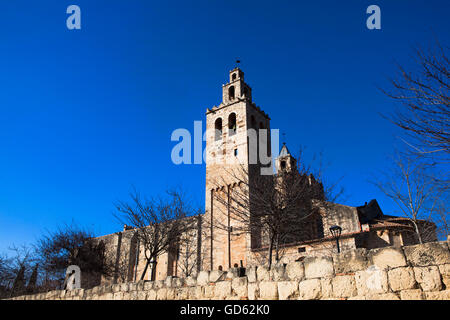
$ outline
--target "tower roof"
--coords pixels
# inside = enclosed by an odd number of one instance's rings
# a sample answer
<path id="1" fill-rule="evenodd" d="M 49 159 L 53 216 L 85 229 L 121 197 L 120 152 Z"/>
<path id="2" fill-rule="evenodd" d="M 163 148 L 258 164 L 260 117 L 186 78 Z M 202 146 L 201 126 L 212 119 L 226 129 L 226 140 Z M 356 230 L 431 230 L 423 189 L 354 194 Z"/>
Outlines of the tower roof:
<path id="1" fill-rule="evenodd" d="M 279 157 L 288 156 L 290 156 L 291 155 L 285 143 L 283 143 L 283 145 L 279 154 Z"/>

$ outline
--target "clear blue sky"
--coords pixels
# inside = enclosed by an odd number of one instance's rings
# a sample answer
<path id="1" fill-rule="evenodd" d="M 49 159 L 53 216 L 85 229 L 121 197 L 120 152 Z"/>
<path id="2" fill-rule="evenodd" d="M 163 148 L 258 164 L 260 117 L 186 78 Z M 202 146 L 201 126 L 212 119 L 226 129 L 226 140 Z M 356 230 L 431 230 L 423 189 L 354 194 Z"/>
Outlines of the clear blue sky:
<path id="1" fill-rule="evenodd" d="M 413 45 L 430 43 L 433 35 L 448 45 L 450 25 L 448 1 L 397 0 L 393 1 L 169 1 L 119 0 L 27 1 L 2 1 L 0 17 L 0 252 L 11 244 L 31 243 L 45 231 L 73 219 L 80 225 L 90 227 L 99 235 L 118 231 L 122 227 L 112 218 L 113 200 L 126 199 L 132 185 L 147 195 L 159 194 L 170 186 L 183 186 L 199 205 L 203 206 L 205 165 L 173 165 L 169 155 L 175 143 L 170 141 L 171 132 L 179 127 L 193 130 L 194 120 L 204 120 L 205 109 L 221 102 L 221 84 L 226 82 L 236 56 L 241 59 L 247 82 L 253 87 L 253 100 L 271 116 L 271 125 L 284 131 L 289 148 L 294 151 L 303 144 L 310 154 L 322 151 L 331 163 L 328 173 L 331 180 L 344 176 L 342 183 L 347 192 L 346 205 L 360 205 L 373 198 L 378 199 L 385 213 L 394 213 L 395 207 L 368 182 L 370 175 L 386 165 L 386 159 L 398 142 L 396 129 L 378 114 L 392 110 L 393 104 L 377 90 L 394 71 L 395 60 L 409 66 Z M 66 8 L 72 4 L 80 5 L 82 13 L 82 30 L 72 32 L 66 28 Z M 366 28 L 366 7 L 372 4 L 381 6 L 382 29 L 371 31 Z"/>

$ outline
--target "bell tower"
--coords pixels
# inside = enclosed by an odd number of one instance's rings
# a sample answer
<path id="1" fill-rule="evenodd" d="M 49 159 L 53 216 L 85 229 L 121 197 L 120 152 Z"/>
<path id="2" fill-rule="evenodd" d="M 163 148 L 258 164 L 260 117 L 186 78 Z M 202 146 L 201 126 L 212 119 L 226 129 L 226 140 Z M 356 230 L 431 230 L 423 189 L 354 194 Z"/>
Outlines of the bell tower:
<path id="1" fill-rule="evenodd" d="M 283 145 L 278 157 L 277 158 L 275 162 L 276 163 L 276 167 L 277 173 L 290 172 L 296 170 L 296 160 L 290 153 L 285 143 L 283 143 Z"/>
<path id="2" fill-rule="evenodd" d="M 252 101 L 252 89 L 244 80 L 244 72 L 239 68 L 235 68 L 229 72 L 229 79 L 227 83 L 222 85 L 222 102 L 218 105 L 206 110 L 206 179 L 205 210 L 202 243 L 202 270 L 226 270 L 232 267 L 246 265 L 248 252 L 251 245 L 251 235 L 233 232 L 234 223 L 229 203 L 232 190 L 240 185 L 240 181 L 230 173 L 244 169 L 249 173 L 250 164 L 260 166 L 259 158 L 253 150 L 259 151 L 262 146 L 270 156 L 270 117 Z M 268 134 L 265 140 L 251 138 L 249 132 L 258 132 L 259 129 L 267 129 Z M 219 196 L 225 201 L 217 201 Z M 217 227 L 217 222 L 220 222 L 221 228 Z"/>

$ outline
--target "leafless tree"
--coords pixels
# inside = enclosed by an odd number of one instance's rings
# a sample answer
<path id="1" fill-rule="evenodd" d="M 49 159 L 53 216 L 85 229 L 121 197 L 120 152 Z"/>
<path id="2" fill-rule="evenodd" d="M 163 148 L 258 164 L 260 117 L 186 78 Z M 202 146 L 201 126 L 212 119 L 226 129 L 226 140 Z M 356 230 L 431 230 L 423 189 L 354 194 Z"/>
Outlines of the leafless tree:
<path id="1" fill-rule="evenodd" d="M 152 270 L 151 279 L 155 280 L 155 272 L 157 263 L 157 259 L 162 253 L 167 252 L 172 248 L 177 246 L 177 242 L 180 238 L 184 234 L 196 227 L 194 219 L 188 218 L 193 214 L 193 210 L 184 196 L 180 191 L 168 191 L 168 197 L 164 198 L 161 197 L 157 198 L 143 199 L 137 191 L 130 194 L 131 199 L 131 203 L 120 201 L 116 203 L 116 208 L 118 212 L 115 217 L 122 223 L 135 228 L 135 234 L 140 244 L 143 248 L 146 263 L 140 279 L 143 280 L 147 272 L 149 266 L 152 265 Z"/>
<path id="2" fill-rule="evenodd" d="M 442 239 L 446 239 L 449 234 L 450 236 L 450 214 L 448 210 L 448 206 L 445 205 L 449 203 L 448 194 L 444 192 L 442 196 L 442 200 L 438 199 L 435 208 L 435 214 L 432 221 L 436 224 L 437 228 L 437 234 L 438 238 Z"/>
<path id="3" fill-rule="evenodd" d="M 450 149 L 450 140 L 449 73 L 448 47 L 444 47 L 438 42 L 430 50 L 419 48 L 415 50 L 416 69 L 408 70 L 398 64 L 398 74 L 396 78 L 390 79 L 391 89 L 381 89 L 385 94 L 399 103 L 400 107 L 392 114 L 384 116 L 404 130 L 408 137 L 404 140 L 410 147 L 410 151 L 415 154 L 426 157 L 429 165 L 443 164 L 448 165 Z M 437 180 L 441 182 L 440 187 L 448 188 L 448 170 L 443 171 Z"/>
<path id="4" fill-rule="evenodd" d="M 312 199 L 325 200 L 324 188 L 321 182 L 316 180 L 312 174 L 310 167 L 305 165 L 300 152 L 291 170 L 281 171 L 274 175 L 260 175 L 257 166 L 246 167 L 242 165 L 234 169 L 227 170 L 224 177 L 214 182 L 218 189 L 214 194 L 214 200 L 220 204 L 220 214 L 215 217 L 213 221 L 214 227 L 230 232 L 232 224 L 232 233 L 236 236 L 244 234 L 251 234 L 254 240 L 252 246 L 257 247 L 267 246 L 267 264 L 269 268 L 272 266 L 273 254 L 275 254 L 275 261 L 279 261 L 285 244 L 321 237 L 320 232 L 321 218 L 317 216 L 317 211 L 312 208 Z M 234 186 L 230 186 L 229 181 L 239 182 Z M 225 190 L 223 186 L 229 186 L 229 190 Z"/>
<path id="5" fill-rule="evenodd" d="M 62 285 L 66 276 L 65 273 L 68 266 L 73 265 L 77 265 L 80 269 L 82 273 L 82 283 L 83 287 L 90 287 L 99 283 L 101 275 L 110 276 L 113 271 L 113 266 L 107 262 L 104 243 L 96 241 L 93 233 L 78 227 L 74 224 L 69 225 L 65 224 L 54 232 L 48 232 L 39 239 L 37 243 L 36 248 L 40 263 L 45 275 L 45 282 L 48 286 L 50 283 Z"/>
<path id="6" fill-rule="evenodd" d="M 193 275 L 198 272 L 204 257 L 206 253 L 204 247 L 199 242 L 205 239 L 205 234 L 201 228 L 192 228 L 191 230 L 181 236 L 178 242 L 177 262 L 177 266 L 182 273 L 183 277 L 188 277 Z M 197 227 L 201 222 L 201 216 L 199 215 L 194 219 L 197 219 Z"/>
<path id="7" fill-rule="evenodd" d="M 409 219 L 413 226 L 419 243 L 423 243 L 424 237 L 428 236 L 427 232 L 435 232 L 426 227 L 431 224 L 422 223 L 423 220 L 430 221 L 439 216 L 444 217 L 449 215 L 442 201 L 441 203 L 441 193 L 434 179 L 431 178 L 429 173 L 430 167 L 414 158 L 397 152 L 393 158 L 393 166 L 386 171 L 380 173 L 377 178 L 372 181 L 373 184 L 396 204 L 403 216 Z"/>
<path id="8" fill-rule="evenodd" d="M 11 285 L 14 278 L 14 277 L 11 266 L 12 262 L 10 258 L 4 254 L 0 254 L 0 285 L 1 291 L 6 291 Z"/>
<path id="9" fill-rule="evenodd" d="M 25 294 L 26 290 L 26 285 L 32 271 L 32 267 L 36 260 L 32 249 L 27 245 L 17 246 L 14 245 L 8 249 L 12 252 L 9 258 L 7 256 L 3 256 L 0 263 L 1 272 L 0 276 L 3 288 L 4 294 L 6 293 L 9 297 Z"/>

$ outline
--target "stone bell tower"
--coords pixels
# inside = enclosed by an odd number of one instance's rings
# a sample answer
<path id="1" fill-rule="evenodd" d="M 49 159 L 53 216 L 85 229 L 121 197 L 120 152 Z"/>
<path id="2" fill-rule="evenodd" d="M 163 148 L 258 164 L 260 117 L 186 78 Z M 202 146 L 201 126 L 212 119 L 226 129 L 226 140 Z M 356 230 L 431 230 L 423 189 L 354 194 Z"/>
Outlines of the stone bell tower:
<path id="1" fill-rule="evenodd" d="M 240 180 L 230 172 L 242 172 L 243 167 L 248 174 L 250 164 L 260 168 L 261 164 L 260 157 L 255 157 L 262 147 L 264 153 L 270 156 L 270 118 L 252 100 L 252 89 L 244 80 L 244 74 L 241 69 L 235 68 L 229 72 L 229 81 L 222 86 L 222 103 L 206 110 L 206 187 L 204 225 L 202 239 L 202 270 L 226 270 L 231 267 L 245 266 L 252 239 L 250 235 L 236 232 L 236 221 L 232 217 L 233 213 L 229 204 L 231 191 L 240 185 Z M 256 135 L 247 132 L 257 133 L 259 129 L 266 129 L 268 133 L 266 139 L 256 139 Z M 219 196 L 225 201 L 217 200 Z"/>

